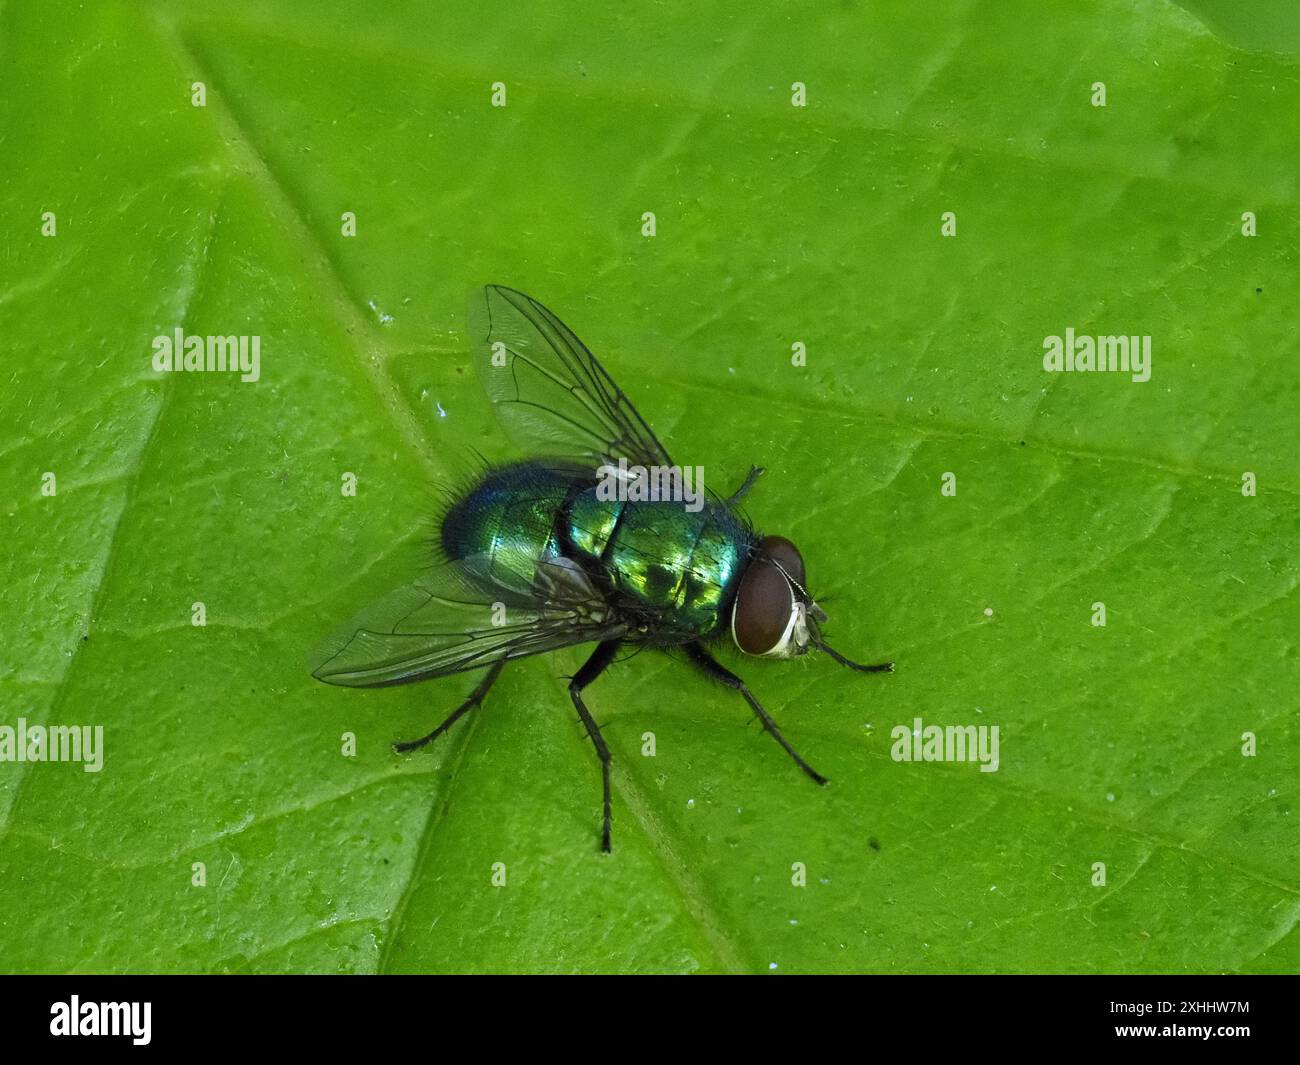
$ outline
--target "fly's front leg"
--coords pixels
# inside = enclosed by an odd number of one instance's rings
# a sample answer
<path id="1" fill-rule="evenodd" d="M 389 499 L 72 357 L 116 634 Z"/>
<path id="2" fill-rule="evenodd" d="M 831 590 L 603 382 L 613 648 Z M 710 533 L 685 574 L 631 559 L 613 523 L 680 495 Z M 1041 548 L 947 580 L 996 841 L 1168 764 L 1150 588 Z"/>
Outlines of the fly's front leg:
<path id="1" fill-rule="evenodd" d="M 726 505 L 734 506 L 740 503 L 745 497 L 761 475 L 765 472 L 764 468 L 757 466 L 752 466 L 745 480 L 732 496 L 726 500 Z"/>
<path id="2" fill-rule="evenodd" d="M 590 684 L 612 663 L 621 642 L 620 638 L 601 642 L 587 661 L 570 681 L 569 690 L 572 700 L 594 746 L 601 764 L 603 791 L 603 816 L 601 842 L 601 851 L 608 853 L 611 849 L 611 799 L 609 770 L 611 755 L 595 721 L 582 700 L 581 693 Z"/>
<path id="3" fill-rule="evenodd" d="M 740 678 L 715 660 L 701 644 L 688 644 L 685 649 L 694 664 L 714 679 L 741 693 L 762 723 L 764 727 L 807 775 L 819 785 L 825 785 L 828 781 L 805 761 L 785 738 L 775 722 Z"/>
<path id="4" fill-rule="evenodd" d="M 480 705 L 504 667 L 505 659 L 501 659 L 494 664 L 484 678 L 467 699 L 442 722 L 438 727 L 428 734 L 414 741 L 393 743 L 394 752 L 403 753 L 425 746 L 446 731 L 462 716 L 470 710 Z"/>
<path id="5" fill-rule="evenodd" d="M 820 639 L 814 639 L 814 644 L 838 663 L 854 670 L 865 673 L 894 672 L 894 663 L 890 661 L 867 665 L 849 659 L 842 655 Z"/>

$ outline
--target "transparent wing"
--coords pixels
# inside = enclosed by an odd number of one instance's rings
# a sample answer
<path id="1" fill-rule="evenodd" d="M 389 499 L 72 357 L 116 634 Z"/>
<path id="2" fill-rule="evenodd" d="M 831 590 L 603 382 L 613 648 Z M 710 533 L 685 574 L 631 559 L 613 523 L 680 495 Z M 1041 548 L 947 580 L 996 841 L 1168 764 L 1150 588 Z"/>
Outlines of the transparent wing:
<path id="1" fill-rule="evenodd" d="M 509 437 L 526 452 L 538 455 L 560 455 L 591 460 L 594 465 L 625 457 L 629 464 L 667 466 L 672 464 L 662 445 L 627 397 L 577 336 L 543 305 L 521 292 L 491 284 L 471 295 L 468 324 L 473 354 L 481 380 Z"/>
<path id="2" fill-rule="evenodd" d="M 540 561 L 531 584 L 515 588 L 487 576 L 489 559 L 485 556 L 447 562 L 431 575 L 395 591 L 360 614 L 319 647 L 310 659 L 311 673 L 322 682 L 351 687 L 375 687 L 415 681 L 491 665 L 500 660 L 519 658 L 571 645 L 608 639 L 624 634 L 626 626 L 614 620 L 604 600 L 578 565 L 565 558 Z"/>

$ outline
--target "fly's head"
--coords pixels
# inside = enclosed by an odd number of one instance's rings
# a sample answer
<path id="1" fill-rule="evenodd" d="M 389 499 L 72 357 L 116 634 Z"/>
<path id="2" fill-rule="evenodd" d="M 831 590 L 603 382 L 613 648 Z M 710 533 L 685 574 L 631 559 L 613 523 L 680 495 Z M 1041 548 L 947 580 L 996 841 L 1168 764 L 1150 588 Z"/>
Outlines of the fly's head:
<path id="1" fill-rule="evenodd" d="M 797 548 L 784 537 L 769 536 L 763 538 L 741 579 L 732 612 L 731 625 L 733 637 L 738 647 L 747 654 L 763 657 L 787 659 L 806 654 L 811 647 L 816 647 L 840 664 L 861 672 L 893 672 L 893 663 L 865 665 L 846 658 L 828 644 L 821 633 L 820 626 L 828 616 L 807 591 L 804 562 Z"/>
<path id="2" fill-rule="evenodd" d="M 768 536 L 763 539 L 741 579 L 732 612 L 731 625 L 733 638 L 740 649 L 750 655 L 785 659 L 805 654 L 811 645 L 818 642 L 817 623 L 826 619 L 826 615 L 807 592 L 805 585 L 805 566 L 801 554 L 792 542 L 782 537 Z"/>

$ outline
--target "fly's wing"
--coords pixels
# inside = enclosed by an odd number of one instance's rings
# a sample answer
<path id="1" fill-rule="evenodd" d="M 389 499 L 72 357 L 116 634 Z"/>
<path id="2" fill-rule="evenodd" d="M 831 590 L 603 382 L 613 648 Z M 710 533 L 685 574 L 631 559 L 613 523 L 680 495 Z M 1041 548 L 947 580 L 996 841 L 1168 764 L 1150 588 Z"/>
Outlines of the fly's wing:
<path id="1" fill-rule="evenodd" d="M 584 571 L 571 560 L 560 558 L 539 561 L 531 584 L 514 587 L 490 577 L 487 557 L 468 558 L 443 564 L 434 574 L 399 589 L 355 617 L 312 655 L 311 673 L 322 682 L 351 687 L 375 687 L 399 684 L 492 665 L 498 661 L 529 656 L 565 646 L 609 639 L 624 634 L 627 626 L 617 622 Z"/>
<path id="2" fill-rule="evenodd" d="M 526 452 L 539 455 L 559 455 L 590 460 L 594 467 L 625 457 L 629 465 L 672 466 L 667 453 L 637 410 L 579 338 L 545 306 L 521 292 L 492 284 L 472 294 L 467 318 L 471 344 L 480 378 L 509 437 Z"/>

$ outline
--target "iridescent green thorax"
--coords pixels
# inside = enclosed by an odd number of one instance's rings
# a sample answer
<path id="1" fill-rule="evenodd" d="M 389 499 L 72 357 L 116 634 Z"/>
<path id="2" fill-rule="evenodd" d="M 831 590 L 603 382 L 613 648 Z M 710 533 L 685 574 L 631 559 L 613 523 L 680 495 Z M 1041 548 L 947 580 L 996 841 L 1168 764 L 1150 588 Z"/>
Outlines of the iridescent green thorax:
<path id="1" fill-rule="evenodd" d="M 752 533 L 723 506 L 707 503 L 697 513 L 688 512 L 680 502 L 603 502 L 595 498 L 594 488 L 577 498 L 570 514 L 576 542 L 582 534 L 598 529 L 601 535 L 593 538 L 617 591 L 638 606 L 664 612 L 664 626 L 679 633 L 697 636 L 709 635 L 718 627 L 748 555 Z"/>
<path id="2" fill-rule="evenodd" d="M 689 512 L 681 502 L 629 502 L 599 499 L 593 471 L 524 462 L 493 471 L 450 509 L 442 529 L 443 546 L 452 558 L 487 553 L 496 572 L 509 574 L 513 582 L 528 581 L 536 559 L 564 554 L 606 575 L 613 605 L 635 615 L 655 618 L 654 634 L 672 640 L 712 635 L 721 625 L 754 542 L 754 533 L 723 505 L 707 501 L 699 512 Z"/>

